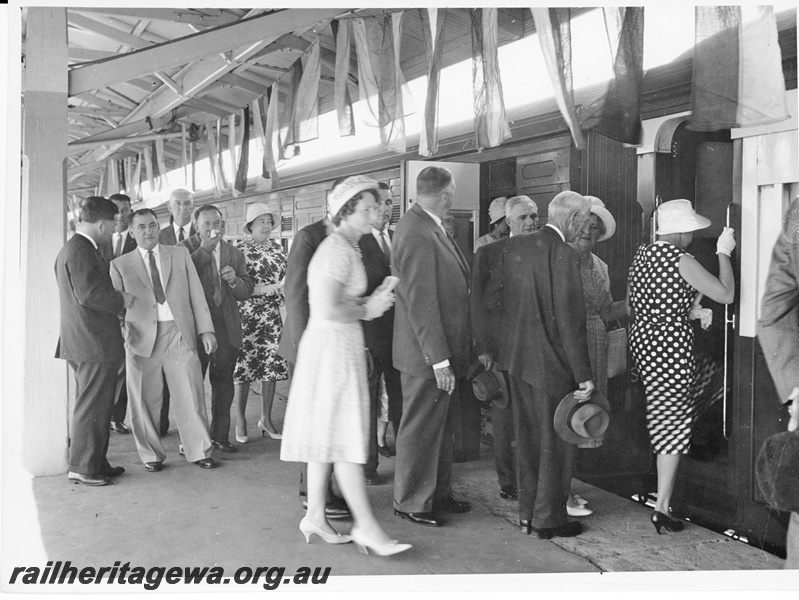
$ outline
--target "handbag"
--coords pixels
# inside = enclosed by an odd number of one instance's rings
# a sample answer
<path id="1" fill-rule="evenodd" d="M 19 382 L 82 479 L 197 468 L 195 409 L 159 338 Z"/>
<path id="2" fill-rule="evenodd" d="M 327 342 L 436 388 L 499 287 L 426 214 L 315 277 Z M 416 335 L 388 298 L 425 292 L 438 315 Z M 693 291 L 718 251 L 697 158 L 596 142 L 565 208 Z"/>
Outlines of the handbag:
<path id="1" fill-rule="evenodd" d="M 622 327 L 607 332 L 607 377 L 612 378 L 627 372 L 627 330 Z"/>

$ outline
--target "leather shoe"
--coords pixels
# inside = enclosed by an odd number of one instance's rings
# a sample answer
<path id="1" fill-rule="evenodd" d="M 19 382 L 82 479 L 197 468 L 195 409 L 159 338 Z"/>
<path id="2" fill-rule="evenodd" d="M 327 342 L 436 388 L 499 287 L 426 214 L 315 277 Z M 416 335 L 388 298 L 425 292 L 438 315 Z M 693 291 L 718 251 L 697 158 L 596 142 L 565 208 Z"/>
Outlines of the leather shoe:
<path id="1" fill-rule="evenodd" d="M 374 472 L 364 473 L 364 478 L 366 485 L 380 485 L 380 480 L 376 471 L 372 471 Z"/>
<path id="2" fill-rule="evenodd" d="M 81 484 L 89 486 L 103 486 L 114 483 L 109 478 L 101 475 L 91 475 L 69 472 L 68 475 L 68 480 L 75 484 Z"/>
<path id="3" fill-rule="evenodd" d="M 122 475 L 125 471 L 124 467 L 119 466 L 115 467 L 109 467 L 109 469 L 101 472 L 100 475 L 109 478 L 113 478 Z"/>
<path id="4" fill-rule="evenodd" d="M 443 521 L 431 512 L 425 512 L 415 513 L 405 512 L 394 509 L 394 514 L 399 517 L 417 524 L 434 527 L 439 527 L 443 525 Z"/>
<path id="5" fill-rule="evenodd" d="M 130 432 L 129 428 L 127 428 L 123 422 L 119 421 L 111 421 L 111 430 L 121 434 L 129 434 Z"/>
<path id="6" fill-rule="evenodd" d="M 539 528 L 531 527 L 532 531 L 535 531 L 539 539 L 550 539 L 553 537 L 572 537 L 582 533 L 582 526 L 580 522 L 572 521 L 560 526 L 548 528 Z"/>
<path id="7" fill-rule="evenodd" d="M 507 500 L 516 500 L 518 496 L 516 486 L 512 485 L 506 485 L 500 487 L 500 498 Z"/>
<path id="8" fill-rule="evenodd" d="M 532 530 L 531 521 L 523 519 L 519 521 L 519 525 L 522 533 L 527 534 L 525 535 L 530 535 Z"/>
<path id="9" fill-rule="evenodd" d="M 433 504 L 433 511 L 437 512 L 455 514 L 462 514 L 471 511 L 472 507 L 470 503 L 456 500 L 450 493 L 442 500 Z"/>
<path id="10" fill-rule="evenodd" d="M 204 458 L 194 462 L 194 464 L 204 469 L 213 469 L 218 466 L 216 462 L 211 458 Z"/>
<path id="11" fill-rule="evenodd" d="M 162 462 L 148 462 L 143 464 L 146 471 L 151 472 L 158 472 L 162 471 L 164 467 Z"/>
<path id="12" fill-rule="evenodd" d="M 391 458 L 395 456 L 395 451 L 390 448 L 386 445 L 385 446 L 377 445 L 377 450 L 379 454 L 387 458 Z"/>
<path id="13" fill-rule="evenodd" d="M 234 445 L 229 442 L 218 442 L 212 440 L 212 446 L 224 452 L 229 453 L 237 453 L 238 451 Z"/>

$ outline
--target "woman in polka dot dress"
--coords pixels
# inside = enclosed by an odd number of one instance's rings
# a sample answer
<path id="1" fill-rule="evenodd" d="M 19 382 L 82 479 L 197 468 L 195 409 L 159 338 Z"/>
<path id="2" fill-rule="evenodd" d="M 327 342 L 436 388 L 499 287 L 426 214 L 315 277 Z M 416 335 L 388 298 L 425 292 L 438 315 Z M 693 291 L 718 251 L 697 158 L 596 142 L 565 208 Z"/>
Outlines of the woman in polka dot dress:
<path id="1" fill-rule="evenodd" d="M 698 292 L 720 303 L 729 304 L 734 300 L 734 278 L 730 258 L 735 242 L 732 228 L 725 228 L 718 239 L 719 277 L 715 277 L 704 269 L 693 256 L 684 252 L 693 239 L 694 231 L 708 227 L 711 221 L 696 213 L 688 200 L 680 199 L 662 203 L 657 211 L 657 243 L 639 248 L 630 269 L 629 298 L 635 317 L 630 336 L 630 345 L 633 358 L 643 378 L 647 404 L 647 425 L 653 450 L 657 455 L 658 486 L 656 507 L 651 519 L 658 533 L 662 528 L 674 532 L 682 530 L 683 523 L 670 517 L 670 503 L 680 456 L 688 451 L 693 413 L 692 390 L 697 372 L 693 351 L 693 332 L 688 323 L 688 315 Z"/>

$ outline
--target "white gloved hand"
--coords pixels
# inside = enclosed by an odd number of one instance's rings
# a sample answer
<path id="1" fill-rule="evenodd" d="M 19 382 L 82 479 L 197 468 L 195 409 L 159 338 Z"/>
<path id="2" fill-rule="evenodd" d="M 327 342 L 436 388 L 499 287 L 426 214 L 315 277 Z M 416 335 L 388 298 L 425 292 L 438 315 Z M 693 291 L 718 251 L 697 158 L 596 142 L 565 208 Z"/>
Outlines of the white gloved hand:
<path id="1" fill-rule="evenodd" d="M 727 255 L 729 257 L 736 246 L 736 243 L 734 235 L 734 229 L 725 226 L 717 241 L 717 248 L 716 253 L 719 254 L 719 253 Z"/>
<path id="2" fill-rule="evenodd" d="M 698 306 L 694 306 L 689 312 L 689 320 L 699 319 L 701 327 L 704 331 L 708 329 L 712 323 L 712 318 L 713 314 L 711 309 Z"/>
<path id="3" fill-rule="evenodd" d="M 394 303 L 395 295 L 391 292 L 380 291 L 376 290 L 367 300 L 364 305 L 366 310 L 366 313 L 363 320 L 370 321 L 384 314 Z"/>

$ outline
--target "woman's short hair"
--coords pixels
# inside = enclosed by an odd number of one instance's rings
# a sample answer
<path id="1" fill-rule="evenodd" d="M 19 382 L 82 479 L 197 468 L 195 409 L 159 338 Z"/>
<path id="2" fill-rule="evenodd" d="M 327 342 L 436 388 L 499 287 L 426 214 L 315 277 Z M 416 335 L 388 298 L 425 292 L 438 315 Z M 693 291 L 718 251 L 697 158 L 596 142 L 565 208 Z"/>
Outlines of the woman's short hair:
<path id="1" fill-rule="evenodd" d="M 358 202 L 368 194 L 377 202 L 378 199 L 372 190 L 365 190 L 360 192 L 347 201 L 332 218 L 331 221 L 334 226 L 339 226 L 344 219 L 355 212 Z"/>

